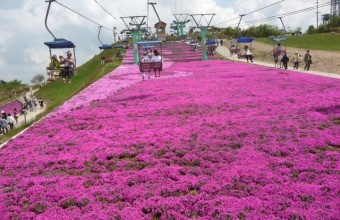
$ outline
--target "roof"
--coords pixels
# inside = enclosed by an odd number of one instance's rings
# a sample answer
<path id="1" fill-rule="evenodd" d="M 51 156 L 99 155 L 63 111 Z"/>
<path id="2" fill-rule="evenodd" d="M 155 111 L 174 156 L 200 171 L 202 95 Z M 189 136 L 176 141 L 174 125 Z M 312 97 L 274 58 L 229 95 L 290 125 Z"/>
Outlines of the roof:
<path id="1" fill-rule="evenodd" d="M 275 37 L 271 40 L 276 41 L 284 41 L 287 39 L 283 37 Z"/>
<path id="2" fill-rule="evenodd" d="M 112 49 L 112 45 L 102 44 L 104 45 L 99 46 L 99 49 L 104 49 L 102 50 L 107 49 Z"/>
<path id="3" fill-rule="evenodd" d="M 69 48 L 73 48 L 77 47 L 73 44 L 74 43 L 65 39 L 55 39 L 54 41 L 48 42 L 44 42 L 45 46 L 46 44 L 50 49 L 54 49 L 59 48 L 57 49 Z"/>
<path id="4" fill-rule="evenodd" d="M 141 44 L 143 46 L 155 44 L 162 44 L 162 41 L 141 41 L 137 43 L 139 47 Z"/>
<path id="5" fill-rule="evenodd" d="M 119 48 L 124 49 L 126 48 L 126 46 L 120 45 L 116 45 L 115 48 Z"/>
<path id="6" fill-rule="evenodd" d="M 161 28 L 165 28 L 167 24 L 165 22 L 159 21 L 161 22 L 158 22 L 154 24 L 154 28 L 157 28 L 159 24 Z"/>
<path id="7" fill-rule="evenodd" d="M 210 40 L 206 42 L 205 45 L 213 45 L 217 44 L 216 40 Z"/>
<path id="8" fill-rule="evenodd" d="M 154 46 L 148 45 L 144 46 L 142 46 L 142 48 L 147 49 L 154 48 Z"/>
<path id="9" fill-rule="evenodd" d="M 251 43 L 254 39 L 255 38 L 249 37 L 241 37 L 237 39 L 237 43 Z"/>

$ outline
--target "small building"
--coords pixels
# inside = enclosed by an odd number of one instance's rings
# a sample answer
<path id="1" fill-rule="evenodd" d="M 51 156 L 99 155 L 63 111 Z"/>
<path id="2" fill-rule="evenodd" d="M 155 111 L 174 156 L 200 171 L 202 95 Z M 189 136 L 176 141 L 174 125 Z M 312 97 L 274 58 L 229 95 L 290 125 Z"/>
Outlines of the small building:
<path id="1" fill-rule="evenodd" d="M 154 26 L 154 27 L 156 30 L 157 38 L 162 41 L 165 41 L 166 40 L 166 36 L 165 29 L 167 24 L 164 22 L 161 21 L 157 22 Z"/>

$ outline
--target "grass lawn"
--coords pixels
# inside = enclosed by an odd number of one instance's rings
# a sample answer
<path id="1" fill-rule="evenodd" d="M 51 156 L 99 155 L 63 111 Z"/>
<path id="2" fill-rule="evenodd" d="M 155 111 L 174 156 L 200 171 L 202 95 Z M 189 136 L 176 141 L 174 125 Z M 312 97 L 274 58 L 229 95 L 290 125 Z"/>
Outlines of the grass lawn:
<path id="1" fill-rule="evenodd" d="M 38 120 L 52 111 L 61 105 L 75 95 L 87 87 L 91 84 L 105 75 L 110 72 L 121 64 L 122 59 L 117 59 L 113 62 L 100 65 L 100 55 L 96 55 L 95 57 L 90 60 L 86 63 L 80 66 L 77 70 L 77 75 L 72 78 L 72 84 L 64 84 L 61 78 L 59 78 L 51 83 L 44 86 L 38 91 L 34 94 L 38 98 L 42 98 L 47 104 L 47 108 L 45 112 L 37 117 Z M 31 122 L 26 125 L 16 129 L 0 137 L 0 144 L 3 143 L 12 137 L 31 125 Z M 112 57 L 115 53 L 115 49 L 112 51 L 104 51 L 103 54 L 106 57 Z"/>
<path id="2" fill-rule="evenodd" d="M 325 34 L 319 34 L 303 35 L 302 37 L 294 36 L 288 36 L 286 42 L 287 46 L 301 48 L 316 50 L 320 50 L 331 51 L 340 52 L 340 36 L 338 35 L 331 35 L 329 33 Z M 260 42 L 269 43 L 267 44 L 272 44 L 272 40 L 268 38 L 257 38 L 256 40 Z"/>

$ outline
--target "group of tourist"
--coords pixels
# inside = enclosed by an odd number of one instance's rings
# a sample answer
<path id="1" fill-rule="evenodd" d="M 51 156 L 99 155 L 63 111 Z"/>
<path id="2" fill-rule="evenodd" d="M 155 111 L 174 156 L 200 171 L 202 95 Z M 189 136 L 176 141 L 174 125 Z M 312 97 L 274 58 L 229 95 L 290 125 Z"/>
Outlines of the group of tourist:
<path id="1" fill-rule="evenodd" d="M 303 70 L 309 71 L 312 63 L 313 58 L 310 52 L 310 50 L 306 50 L 304 57 L 297 51 L 294 54 L 294 55 L 291 60 L 290 59 L 287 52 L 286 51 L 279 43 L 277 47 L 270 53 L 273 56 L 274 60 L 275 67 L 281 68 L 288 69 L 288 65 L 289 61 L 291 61 L 293 65 L 293 68 L 297 70 L 298 69 L 301 62 L 304 61 L 305 65 Z M 229 50 L 230 50 L 230 56 L 234 55 L 232 54 L 236 54 L 240 57 L 238 58 L 244 57 L 247 61 L 247 63 L 252 62 L 253 62 L 253 55 L 249 48 L 249 46 L 245 46 L 243 50 L 239 52 L 238 54 L 239 50 L 234 44 L 232 44 Z"/>
<path id="2" fill-rule="evenodd" d="M 48 81 L 54 80 L 54 79 L 59 77 L 60 75 L 63 79 L 64 83 L 68 83 L 71 84 L 71 79 L 75 72 L 75 68 L 76 68 L 74 60 L 72 57 L 72 53 L 71 51 L 67 51 L 66 53 L 67 57 L 59 56 L 59 60 L 58 61 L 57 55 L 52 55 L 50 64 L 47 68 Z"/>
<path id="3" fill-rule="evenodd" d="M 290 60 L 288 56 L 288 54 L 284 48 L 283 49 L 279 43 L 278 45 L 272 52 L 274 58 L 275 68 L 278 64 L 279 69 L 280 68 L 288 69 L 288 64 Z M 309 71 L 312 61 L 313 58 L 310 52 L 310 50 L 306 50 L 304 57 L 297 51 L 294 54 L 291 61 L 293 64 L 293 68 L 297 70 L 299 67 L 299 65 L 302 61 L 303 60 L 305 64 L 304 69 L 304 70 Z"/>
<path id="4" fill-rule="evenodd" d="M 19 120 L 20 115 L 22 115 L 26 114 L 29 112 L 37 111 L 36 110 L 39 106 L 41 109 L 44 108 L 44 102 L 42 98 L 41 97 L 38 101 L 33 95 L 31 99 L 28 99 L 25 93 L 23 95 L 24 102 L 21 109 L 14 108 L 12 113 L 8 112 L 5 112 L 5 110 L 1 110 L 0 127 L 0 134 L 4 134 L 11 130 L 17 128 L 15 127 L 19 124 Z"/>
<path id="5" fill-rule="evenodd" d="M 0 134 L 4 134 L 8 132 L 10 130 L 15 128 L 15 124 L 19 123 L 18 122 L 18 117 L 19 117 L 18 113 L 15 108 L 15 112 L 14 110 L 13 115 L 9 113 L 7 113 L 3 110 L 1 111 L 0 126 Z"/>

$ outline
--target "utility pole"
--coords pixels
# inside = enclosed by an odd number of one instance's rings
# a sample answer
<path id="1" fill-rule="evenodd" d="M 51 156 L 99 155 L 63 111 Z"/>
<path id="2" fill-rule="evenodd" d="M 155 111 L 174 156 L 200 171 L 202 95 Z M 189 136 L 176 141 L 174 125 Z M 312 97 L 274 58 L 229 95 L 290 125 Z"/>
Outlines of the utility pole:
<path id="1" fill-rule="evenodd" d="M 116 33 L 117 35 L 116 29 L 118 28 L 114 27 L 113 28 L 114 42 L 115 44 L 116 42 Z"/>
<path id="2" fill-rule="evenodd" d="M 146 26 L 148 27 L 146 27 L 148 31 L 149 27 L 149 0 L 147 0 L 147 17 Z"/>
<path id="3" fill-rule="evenodd" d="M 319 18 L 319 9 L 318 11 L 319 5 L 319 1 L 317 0 L 316 3 L 317 7 L 316 8 L 316 14 L 317 18 L 316 23 L 316 28 L 318 28 Z"/>

